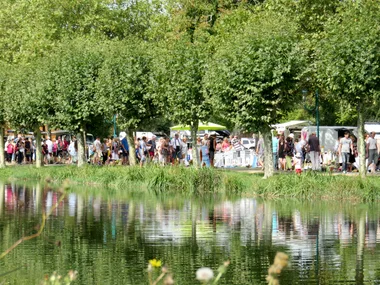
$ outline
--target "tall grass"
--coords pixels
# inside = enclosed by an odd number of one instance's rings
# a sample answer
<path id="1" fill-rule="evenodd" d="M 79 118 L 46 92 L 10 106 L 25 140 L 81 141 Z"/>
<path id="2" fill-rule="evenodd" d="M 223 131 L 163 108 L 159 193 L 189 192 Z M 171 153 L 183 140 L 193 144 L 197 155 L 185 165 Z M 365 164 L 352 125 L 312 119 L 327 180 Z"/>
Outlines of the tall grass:
<path id="1" fill-rule="evenodd" d="M 121 166 L 107 167 L 90 166 L 79 168 L 71 166 L 46 167 L 39 169 L 29 166 L 11 167 L 0 170 L 0 178 L 4 179 L 27 180 L 48 180 L 58 183 L 68 179 L 72 184 L 92 186 L 93 185 L 115 188 L 119 191 L 150 192 L 157 195 L 168 194 L 183 194 L 201 196 L 206 196 L 218 193 L 234 196 L 247 195 L 261 196 L 267 198 L 285 198 L 339 200 L 350 199 L 364 201 L 376 201 L 380 199 L 380 179 L 376 177 L 369 177 L 362 179 L 358 176 L 345 176 L 317 173 L 304 173 L 300 176 L 293 174 L 279 174 L 267 179 L 262 179 L 262 175 L 233 171 L 204 168 L 200 169 L 179 167 L 166 167 L 150 166 L 142 168 L 138 167 L 125 167 Z"/>
<path id="2" fill-rule="evenodd" d="M 282 197 L 308 199 L 323 199 L 328 200 L 333 199 L 342 200 L 346 199 L 357 200 L 368 202 L 374 201 L 380 199 L 380 180 L 376 177 L 368 177 L 364 180 L 358 176 L 350 176 L 334 175 L 314 173 L 306 173 L 302 175 L 277 175 L 266 180 L 258 181 L 254 188 L 254 192 L 265 197 Z"/>

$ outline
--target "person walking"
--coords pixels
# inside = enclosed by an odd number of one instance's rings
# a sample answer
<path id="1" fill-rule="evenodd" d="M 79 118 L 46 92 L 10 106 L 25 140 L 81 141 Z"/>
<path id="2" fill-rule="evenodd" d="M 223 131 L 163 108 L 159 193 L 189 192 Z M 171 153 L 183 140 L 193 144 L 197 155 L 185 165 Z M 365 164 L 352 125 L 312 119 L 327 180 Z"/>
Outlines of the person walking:
<path id="1" fill-rule="evenodd" d="M 94 165 L 101 164 L 100 160 L 102 157 L 102 144 L 100 140 L 100 137 L 96 137 L 96 141 L 95 139 L 93 146 L 94 156 L 93 163 L 96 164 Z"/>
<path id="2" fill-rule="evenodd" d="M 139 148 L 140 163 L 140 167 L 142 167 L 146 162 L 148 154 L 149 156 L 148 149 L 146 142 L 147 144 L 147 139 L 144 135 L 141 140 L 139 142 Z"/>
<path id="3" fill-rule="evenodd" d="M 278 170 L 278 154 L 279 138 L 279 134 L 275 135 L 277 136 L 273 136 L 272 140 L 272 144 L 273 162 L 273 166 L 275 171 Z"/>
<path id="4" fill-rule="evenodd" d="M 312 132 L 311 136 L 310 136 L 308 141 L 309 149 L 309 153 L 310 159 L 312 166 L 312 170 L 320 170 L 320 145 L 319 138 L 317 137 L 315 132 Z"/>
<path id="5" fill-rule="evenodd" d="M 12 142 L 9 138 L 6 144 L 5 148 L 7 152 L 7 159 L 6 159 L 8 163 L 11 163 L 12 161 L 12 156 L 14 153 L 15 147 Z"/>
<path id="6" fill-rule="evenodd" d="M 279 161 L 279 169 L 281 170 L 285 170 L 286 165 L 286 161 L 285 156 L 286 158 L 286 150 L 285 152 L 286 147 L 286 143 L 284 134 L 281 134 L 278 143 L 278 150 L 277 150 Z"/>
<path id="7" fill-rule="evenodd" d="M 180 138 L 179 139 L 179 135 L 177 132 L 174 137 L 171 141 L 173 165 L 179 163 L 182 158 L 182 150 L 181 152 L 182 142 Z"/>
<path id="8" fill-rule="evenodd" d="M 121 140 L 120 141 L 120 147 L 122 160 L 122 164 L 125 165 L 129 163 L 129 147 L 125 132 L 121 132 L 120 135 Z"/>
<path id="9" fill-rule="evenodd" d="M 211 166 L 210 162 L 209 151 L 208 143 L 205 139 L 202 143 L 201 152 L 200 151 L 201 165 L 204 166 L 209 167 Z"/>
<path id="10" fill-rule="evenodd" d="M 209 155 L 211 167 L 214 167 L 214 160 L 216 148 L 216 133 L 211 133 L 208 144 L 209 148 Z"/>
<path id="11" fill-rule="evenodd" d="M 347 173 L 347 166 L 349 161 L 350 151 L 350 149 L 353 153 L 353 144 L 351 138 L 349 138 L 349 133 L 350 132 L 346 131 L 343 138 L 341 138 L 339 145 L 339 153 L 342 157 L 342 170 L 344 174 Z"/>
<path id="12" fill-rule="evenodd" d="M 285 152 L 286 156 L 286 169 L 287 171 L 291 171 L 293 166 L 292 159 L 295 153 L 294 143 L 293 140 L 294 136 L 295 135 L 291 134 L 286 138 Z"/>
<path id="13" fill-rule="evenodd" d="M 370 168 L 371 166 L 371 173 L 375 173 L 377 161 L 378 161 L 378 154 L 377 141 L 375 138 L 375 132 L 371 132 L 367 142 L 366 147 L 368 150 L 368 157 L 367 170 L 369 166 Z"/>
<path id="14" fill-rule="evenodd" d="M 260 134 L 258 142 L 256 146 L 256 153 L 257 157 L 258 165 L 259 166 L 263 169 L 264 169 L 264 154 L 265 150 L 264 146 L 264 142 L 262 134 Z"/>

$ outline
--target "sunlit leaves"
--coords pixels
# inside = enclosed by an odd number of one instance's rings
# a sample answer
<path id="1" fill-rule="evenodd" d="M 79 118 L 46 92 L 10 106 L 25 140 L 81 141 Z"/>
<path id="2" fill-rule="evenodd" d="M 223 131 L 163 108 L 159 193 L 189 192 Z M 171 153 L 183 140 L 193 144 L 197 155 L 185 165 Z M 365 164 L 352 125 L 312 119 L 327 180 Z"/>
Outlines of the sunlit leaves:
<path id="1" fill-rule="evenodd" d="M 299 99 L 295 92 L 297 77 L 300 73 L 304 63 L 302 52 L 298 46 L 297 28 L 295 23 L 284 17 L 280 17 L 273 12 L 260 12 L 252 16 L 251 20 L 245 24 L 243 34 L 235 36 L 220 46 L 210 66 L 210 71 L 207 76 L 207 84 L 209 92 L 215 95 L 215 104 L 218 109 L 231 115 L 236 124 L 246 130 L 267 130 L 271 124 L 278 122 L 286 111 L 290 110 Z"/>
<path id="2" fill-rule="evenodd" d="M 151 58 L 148 52 L 149 46 L 145 43 L 136 39 L 132 39 L 127 41 L 115 42 L 110 43 L 106 54 L 106 58 L 100 71 L 97 86 L 98 96 L 105 114 L 118 114 L 118 121 L 124 127 L 130 129 L 136 129 L 143 123 L 149 120 L 153 119 L 154 115 L 158 113 L 159 109 L 153 101 L 148 91 L 148 87 L 150 82 L 150 75 Z"/>
<path id="3" fill-rule="evenodd" d="M 380 75 L 380 56 L 379 52 L 380 46 L 380 4 L 375 1 L 361 1 L 357 3 L 346 3 L 342 4 L 336 16 L 327 23 L 322 41 L 317 45 L 318 59 L 318 73 L 320 82 L 330 90 L 333 96 L 339 96 L 342 100 L 347 101 L 354 105 L 360 103 L 368 102 L 373 98 L 372 96 L 379 92 Z"/>

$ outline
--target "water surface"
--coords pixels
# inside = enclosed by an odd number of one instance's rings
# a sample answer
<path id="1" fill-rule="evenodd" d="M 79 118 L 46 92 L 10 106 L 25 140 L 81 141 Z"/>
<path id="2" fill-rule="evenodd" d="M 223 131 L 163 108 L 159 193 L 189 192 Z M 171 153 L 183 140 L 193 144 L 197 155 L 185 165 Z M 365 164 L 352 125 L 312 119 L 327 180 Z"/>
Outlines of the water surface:
<path id="1" fill-rule="evenodd" d="M 152 194 L 137 197 L 113 194 L 102 188 L 102 195 L 88 189 L 79 189 L 72 193 L 63 194 L 39 185 L 28 187 L 21 184 L 0 184 L 0 252 L 4 252 L 23 236 L 29 236 L 37 232 L 42 220 L 42 214 L 52 212 L 40 237 L 23 242 L 0 261 L 0 274 L 17 269 L 11 273 L 0 277 L 0 284 L 39 284 L 45 275 L 55 271 L 64 275 L 72 268 L 80 273 L 76 284 L 148 284 L 146 269 L 148 260 L 157 258 L 163 261 L 173 273 L 176 284 L 198 284 L 195 278 L 195 272 L 199 267 L 206 266 L 216 270 L 224 260 L 232 261 L 227 273 L 220 284 L 264 284 L 268 269 L 278 251 L 286 252 L 290 258 L 290 267 L 283 271 L 280 280 L 282 284 L 380 284 L 380 246 L 380 230 L 379 223 L 380 211 L 376 205 L 355 205 L 350 202 L 329 202 L 265 201 L 252 198 L 238 198 L 206 197 L 202 198 L 158 197 Z"/>

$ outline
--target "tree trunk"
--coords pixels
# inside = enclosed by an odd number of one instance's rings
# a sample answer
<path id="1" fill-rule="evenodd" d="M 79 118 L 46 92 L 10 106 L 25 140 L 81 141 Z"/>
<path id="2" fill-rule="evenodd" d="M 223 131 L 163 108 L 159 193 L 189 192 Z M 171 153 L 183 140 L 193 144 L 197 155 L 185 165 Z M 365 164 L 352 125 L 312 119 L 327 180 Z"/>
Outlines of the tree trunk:
<path id="1" fill-rule="evenodd" d="M 86 163 L 85 146 L 85 140 L 83 137 L 83 131 L 79 131 L 77 134 L 77 144 L 78 148 L 77 152 L 78 156 L 78 167 L 83 167 Z"/>
<path id="2" fill-rule="evenodd" d="M 39 127 L 37 127 L 35 131 L 36 137 L 35 153 L 36 161 L 36 167 L 39 168 L 42 166 L 42 152 L 41 135 L 41 131 Z"/>
<path id="3" fill-rule="evenodd" d="M 192 156 L 193 166 L 198 167 L 201 165 L 199 152 L 197 146 L 197 138 L 198 124 L 199 126 L 198 120 L 197 122 L 192 124 L 191 127 L 192 148 Z"/>
<path id="4" fill-rule="evenodd" d="M 4 168 L 5 166 L 5 158 L 4 141 L 4 127 L 0 127 L 0 168 Z"/>
<path id="5" fill-rule="evenodd" d="M 5 193 L 4 189 L 5 187 L 4 182 L 0 181 L 0 216 L 3 216 L 4 199 Z"/>
<path id="6" fill-rule="evenodd" d="M 367 152 L 365 151 L 366 147 L 364 139 L 364 115 L 363 110 L 361 104 L 359 104 L 358 109 L 358 139 L 357 137 L 358 147 L 359 160 L 360 168 L 360 176 L 363 178 L 367 177 L 366 176 L 366 170 L 367 170 L 365 154 Z"/>
<path id="7" fill-rule="evenodd" d="M 132 131 L 128 129 L 126 131 L 126 138 L 128 143 L 129 151 L 129 164 L 132 166 L 136 165 L 136 156 L 135 141 L 133 135 L 133 131 Z"/>
<path id="8" fill-rule="evenodd" d="M 264 145 L 264 179 L 266 179 L 272 176 L 273 176 L 274 172 L 273 160 L 272 145 L 272 134 L 270 130 L 268 130 L 263 133 Z"/>

